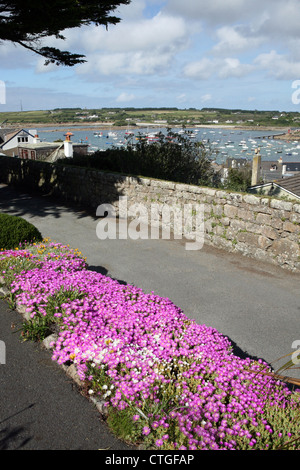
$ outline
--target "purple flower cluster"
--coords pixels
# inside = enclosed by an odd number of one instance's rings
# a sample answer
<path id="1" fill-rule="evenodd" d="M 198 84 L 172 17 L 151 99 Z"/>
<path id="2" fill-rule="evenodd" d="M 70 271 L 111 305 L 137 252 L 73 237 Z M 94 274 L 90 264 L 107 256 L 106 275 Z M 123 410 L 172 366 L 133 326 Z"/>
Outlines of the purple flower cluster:
<path id="1" fill-rule="evenodd" d="M 98 273 L 86 270 L 82 258 L 63 253 L 58 258 L 48 255 L 36 268 L 16 277 L 11 289 L 18 302 L 26 306 L 32 318 L 38 313 L 47 316 L 47 306 L 50 298 L 62 290 L 81 293 L 75 300 L 64 301 L 56 310 L 55 317 L 60 327 L 58 338 L 53 347 L 53 359 L 61 364 L 71 361 L 76 365 L 79 376 L 92 382 L 101 376 L 102 395 L 109 405 L 121 410 L 132 409 L 132 420 L 137 426 L 141 426 L 141 435 L 152 440 L 159 448 L 180 449 L 240 449 L 261 448 L 261 442 L 266 442 L 266 446 L 272 445 L 273 434 L 282 440 L 289 430 L 276 429 L 269 417 L 271 408 L 278 410 L 297 410 L 300 404 L 296 393 L 292 394 L 284 384 L 267 375 L 260 374 L 263 363 L 237 357 L 232 352 L 229 340 L 213 328 L 198 324 L 189 318 L 167 298 L 161 298 L 153 293 L 147 294 L 137 287 L 122 284 Z M 11 251 L 9 256 L 16 256 Z"/>

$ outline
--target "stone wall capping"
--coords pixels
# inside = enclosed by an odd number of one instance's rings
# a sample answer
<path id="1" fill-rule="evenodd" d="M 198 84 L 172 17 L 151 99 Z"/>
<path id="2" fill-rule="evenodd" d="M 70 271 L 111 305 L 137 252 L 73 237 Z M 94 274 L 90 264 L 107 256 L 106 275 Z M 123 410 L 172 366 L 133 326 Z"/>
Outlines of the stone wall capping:
<path id="1" fill-rule="evenodd" d="M 244 196 L 243 194 L 243 201 L 247 203 L 248 204 L 252 205 L 256 205 L 256 206 L 260 204 L 261 200 L 261 198 L 257 196 L 249 194 L 245 194 Z"/>
<path id="2" fill-rule="evenodd" d="M 229 195 L 229 193 L 225 191 L 221 190 L 217 190 L 216 193 L 216 197 L 223 199 L 228 199 Z"/>
<path id="3" fill-rule="evenodd" d="M 239 193 L 229 193 L 228 196 L 228 200 L 230 200 L 236 205 L 240 204 L 241 203 L 243 199 L 243 195 Z"/>
<path id="4" fill-rule="evenodd" d="M 271 199 L 268 197 L 269 198 L 263 197 L 261 197 L 260 203 L 263 205 L 269 206 L 270 202 Z"/>
<path id="5" fill-rule="evenodd" d="M 150 186 L 151 184 L 151 179 L 147 178 L 143 178 L 145 177 L 141 178 L 140 179 L 140 183 L 141 185 Z"/>
<path id="6" fill-rule="evenodd" d="M 203 195 L 204 194 L 205 194 L 209 196 L 215 196 L 217 191 L 216 189 L 210 188 L 204 188 L 206 187 L 202 188 Z"/>
<path id="7" fill-rule="evenodd" d="M 294 204 L 293 207 L 293 211 L 299 213 L 300 213 L 300 204 Z"/>
<path id="8" fill-rule="evenodd" d="M 270 203 L 270 207 L 273 208 L 286 211 L 292 211 L 293 207 L 293 203 L 277 199 L 271 199 Z"/>

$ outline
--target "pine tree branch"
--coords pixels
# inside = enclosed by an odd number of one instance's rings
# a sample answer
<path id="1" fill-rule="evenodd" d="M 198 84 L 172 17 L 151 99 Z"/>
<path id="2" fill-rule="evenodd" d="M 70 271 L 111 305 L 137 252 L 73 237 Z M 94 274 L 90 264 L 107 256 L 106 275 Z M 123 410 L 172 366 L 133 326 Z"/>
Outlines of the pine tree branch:
<path id="1" fill-rule="evenodd" d="M 37 48 L 18 40 L 15 42 L 19 44 L 23 47 L 45 58 L 45 65 L 49 65 L 50 63 L 54 63 L 57 65 L 74 66 L 74 65 L 86 62 L 84 55 L 74 54 L 67 51 L 60 51 L 59 49 L 47 47 Z"/>

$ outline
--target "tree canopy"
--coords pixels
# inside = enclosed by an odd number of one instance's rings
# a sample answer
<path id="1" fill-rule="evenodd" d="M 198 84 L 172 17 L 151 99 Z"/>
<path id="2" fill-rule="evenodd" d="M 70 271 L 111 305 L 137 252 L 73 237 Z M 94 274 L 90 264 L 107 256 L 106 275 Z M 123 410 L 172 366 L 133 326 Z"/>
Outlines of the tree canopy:
<path id="1" fill-rule="evenodd" d="M 116 1 L 108 0 L 27 0 L 0 1 L 0 42 L 9 41 L 22 46 L 45 58 L 45 64 L 54 63 L 58 65 L 73 66 L 79 63 L 85 62 L 85 56 L 56 48 L 41 45 L 41 40 L 48 37 L 53 36 L 58 39 L 65 39 L 62 32 L 67 29 L 80 27 L 86 25 L 104 25 L 107 29 L 110 24 L 117 24 L 121 19 L 116 16 L 111 15 L 120 4 L 128 5 L 131 0 L 120 0 Z"/>

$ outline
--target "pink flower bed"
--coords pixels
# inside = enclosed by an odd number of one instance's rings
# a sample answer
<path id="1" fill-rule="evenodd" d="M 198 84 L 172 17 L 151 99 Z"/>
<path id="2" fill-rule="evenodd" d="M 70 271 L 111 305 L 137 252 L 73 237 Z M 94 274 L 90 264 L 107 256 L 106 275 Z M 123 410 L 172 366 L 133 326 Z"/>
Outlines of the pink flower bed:
<path id="1" fill-rule="evenodd" d="M 290 427 L 283 417 L 285 429 L 272 418 L 274 409 L 280 415 L 290 409 L 293 417 L 299 408 L 298 394 L 290 392 L 284 384 L 269 376 L 260 374 L 263 363 L 237 357 L 232 353 L 230 341 L 215 329 L 192 321 L 167 298 L 161 298 L 153 293 L 147 294 L 137 287 L 122 284 L 98 273 L 87 270 L 81 259 L 62 255 L 59 260 L 49 256 L 34 269 L 17 276 L 10 289 L 19 303 L 26 306 L 33 319 L 35 315 L 47 315 L 48 300 L 62 289 L 80 293 L 77 299 L 63 302 L 57 309 L 54 315 L 60 326 L 58 338 L 53 347 L 53 359 L 61 365 L 71 360 L 75 365 L 82 380 L 87 379 L 92 385 L 100 374 L 102 382 L 96 390 L 107 401 L 107 405 L 119 410 L 132 409 L 132 420 L 141 427 L 141 434 L 159 447 L 169 449 L 232 449 L 271 448 L 295 437 L 295 426 Z M 16 256 L 11 252 L 6 252 L 2 256 Z M 17 256 L 27 256 L 25 252 Z"/>

